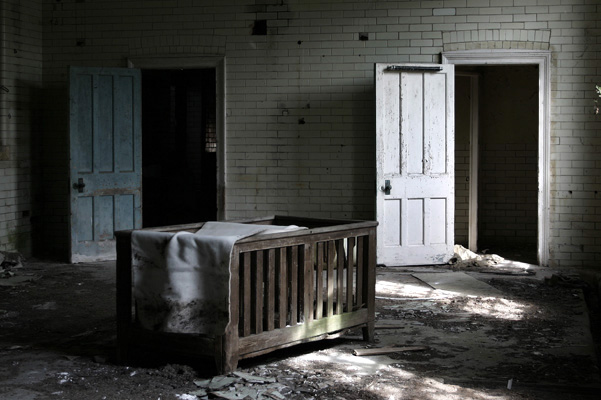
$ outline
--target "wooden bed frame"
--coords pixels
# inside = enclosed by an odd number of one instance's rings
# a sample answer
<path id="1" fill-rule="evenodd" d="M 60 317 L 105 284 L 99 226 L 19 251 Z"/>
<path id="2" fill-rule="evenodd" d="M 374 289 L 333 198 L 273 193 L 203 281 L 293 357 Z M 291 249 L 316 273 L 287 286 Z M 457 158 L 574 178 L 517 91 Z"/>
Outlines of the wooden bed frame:
<path id="1" fill-rule="evenodd" d="M 257 235 L 240 240 L 234 246 L 230 263 L 230 320 L 224 334 L 215 336 L 158 332 L 142 328 L 136 321 L 135 302 L 132 295 L 132 264 L 131 231 L 117 231 L 117 306 L 118 358 L 126 363 L 134 349 L 151 349 L 155 352 L 188 356 L 209 356 L 214 358 L 218 373 L 229 373 L 237 368 L 238 360 L 263 354 L 289 346 L 339 335 L 351 328 L 362 327 L 364 340 L 373 341 L 375 313 L 376 222 L 303 218 L 283 216 L 273 216 L 264 218 L 230 221 L 241 223 L 303 226 L 310 229 L 283 233 Z M 196 231 L 205 223 L 145 229 L 163 232 Z"/>

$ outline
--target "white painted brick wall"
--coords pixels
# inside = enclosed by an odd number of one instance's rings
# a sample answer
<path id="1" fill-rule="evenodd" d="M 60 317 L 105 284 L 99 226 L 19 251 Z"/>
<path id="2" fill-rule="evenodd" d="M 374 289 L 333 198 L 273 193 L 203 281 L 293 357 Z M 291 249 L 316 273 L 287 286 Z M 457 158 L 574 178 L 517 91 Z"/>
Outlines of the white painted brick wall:
<path id="1" fill-rule="evenodd" d="M 0 95 L 0 251 L 19 251 L 26 255 L 31 254 L 32 240 L 32 230 L 30 218 L 36 213 L 33 206 L 32 168 L 38 167 L 32 149 L 34 135 L 38 134 L 36 122 L 39 107 L 36 105 L 39 97 L 42 77 L 41 60 L 42 29 L 41 22 L 41 0 L 8 0 L 0 2 L 0 22 L 3 27 L 0 72 L 2 89 Z"/>
<path id="2" fill-rule="evenodd" d="M 553 54 L 552 79 L 552 186 L 551 256 L 553 265 L 582 266 L 601 258 L 601 238 L 582 224 L 583 217 L 600 225 L 601 206 L 594 201 L 600 196 L 599 119 L 591 114 L 595 82 L 601 82 L 599 34 L 600 4 L 589 0 L 488 0 L 392 1 L 233 1 L 113 1 L 38 0 L 43 2 L 44 44 L 44 85 L 56 100 L 65 94 L 66 70 L 68 65 L 125 66 L 126 57 L 176 55 L 180 56 L 225 55 L 227 62 L 227 216 L 232 218 L 272 213 L 307 213 L 320 217 L 374 218 L 375 163 L 373 66 L 374 62 L 439 62 L 440 51 L 487 48 L 552 50 Z M 67 242 L 67 180 L 65 109 L 48 103 L 44 119 L 45 151 L 54 156 L 46 159 L 46 231 Z M 268 36 L 252 36 L 252 23 L 259 18 L 267 20 Z M 359 33 L 368 33 L 369 41 L 359 41 Z M 586 168 L 575 162 L 590 161 Z M 579 202 L 586 199 L 591 202 L 585 207 Z M 85 46 L 75 44 L 83 38 Z"/>

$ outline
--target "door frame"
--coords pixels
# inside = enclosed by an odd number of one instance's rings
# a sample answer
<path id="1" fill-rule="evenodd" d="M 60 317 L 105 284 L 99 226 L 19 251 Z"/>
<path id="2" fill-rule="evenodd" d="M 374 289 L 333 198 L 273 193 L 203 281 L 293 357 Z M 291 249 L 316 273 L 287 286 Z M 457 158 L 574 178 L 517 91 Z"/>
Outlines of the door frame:
<path id="1" fill-rule="evenodd" d="M 550 104 L 551 97 L 550 92 L 551 84 L 550 80 L 551 52 L 546 50 L 511 50 L 480 49 L 476 50 L 442 52 L 441 64 L 470 65 L 484 66 L 489 65 L 538 65 L 539 75 L 538 117 L 538 217 L 537 258 L 540 265 L 547 266 L 549 262 L 550 214 L 550 143 L 551 139 Z"/>
<path id="2" fill-rule="evenodd" d="M 479 160 L 479 80 L 480 76 L 478 73 L 464 72 L 457 72 L 456 69 L 455 76 L 461 76 L 469 78 L 470 84 L 470 103 L 469 107 L 470 111 L 469 132 L 469 163 L 468 206 L 468 247 L 472 252 L 477 252 L 478 228 L 478 194 Z"/>
<path id="3" fill-rule="evenodd" d="M 170 56 L 155 56 L 151 57 L 127 58 L 127 64 L 128 68 L 146 69 L 191 69 L 214 68 L 216 72 L 216 107 L 217 163 L 216 169 L 217 191 L 216 195 L 217 213 L 217 220 L 223 220 L 227 218 L 225 207 L 226 201 L 226 182 L 225 178 L 226 160 L 226 80 L 226 67 L 225 56 L 210 56 L 192 57 Z"/>

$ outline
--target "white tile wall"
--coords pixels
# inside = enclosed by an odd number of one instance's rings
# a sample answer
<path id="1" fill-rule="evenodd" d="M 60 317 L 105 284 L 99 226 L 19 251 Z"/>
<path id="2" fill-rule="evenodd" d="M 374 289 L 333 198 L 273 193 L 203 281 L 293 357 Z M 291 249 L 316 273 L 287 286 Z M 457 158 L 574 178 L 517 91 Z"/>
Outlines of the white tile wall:
<path id="1" fill-rule="evenodd" d="M 143 1 L 9 0 L 9 4 L 32 4 L 32 11 L 18 16 L 19 24 L 43 21 L 44 83 L 50 94 L 65 95 L 67 65 L 124 66 L 127 56 L 224 55 L 227 61 L 227 216 L 233 218 L 276 212 L 327 217 L 374 218 L 374 109 L 373 66 L 375 62 L 439 62 L 440 51 L 487 48 L 552 50 L 552 129 L 551 256 L 553 265 L 580 266 L 601 259 L 601 238 L 584 221 L 600 224 L 601 206 L 597 204 L 600 189 L 600 119 L 592 114 L 594 83 L 601 83 L 599 34 L 601 17 L 597 0 L 567 0 L 305 1 L 297 0 Z M 64 108 L 50 109 L 46 107 L 43 133 L 48 137 L 44 175 L 52 183 L 46 186 L 44 219 L 47 231 L 67 242 L 66 157 L 66 127 Z M 267 20 L 267 36 L 251 36 L 254 20 Z M 39 36 L 33 35 L 30 61 L 39 68 Z M 1 199 L 23 197 L 22 192 L 4 185 Z M 2 212 L 2 223 L 19 224 L 14 212 Z M 2 225 L 0 236 L 5 244 L 11 228 Z M 16 150 L 21 144 L 10 147 L 26 158 L 27 150 Z M 16 25 L 3 22 L 15 36 Z M 359 40 L 359 33 L 368 33 L 368 41 Z M 41 18 L 39 3 L 44 4 Z"/>
<path id="2" fill-rule="evenodd" d="M 0 95 L 0 250 L 7 251 L 18 250 L 27 255 L 32 251 L 31 218 L 35 212 L 33 205 L 32 168 L 38 167 L 33 150 L 35 135 L 39 134 L 36 119 L 39 114 L 38 99 L 42 80 L 41 59 L 41 40 L 42 36 L 41 15 L 41 0 L 7 0 L 0 3 L 1 23 L 3 27 L 0 72 L 2 89 Z"/>

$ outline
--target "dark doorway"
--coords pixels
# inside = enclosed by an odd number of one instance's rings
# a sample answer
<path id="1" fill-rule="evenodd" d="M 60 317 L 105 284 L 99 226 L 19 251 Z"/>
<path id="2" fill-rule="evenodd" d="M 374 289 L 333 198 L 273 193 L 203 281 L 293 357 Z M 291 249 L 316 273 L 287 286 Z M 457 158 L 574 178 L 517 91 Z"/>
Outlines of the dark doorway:
<path id="1" fill-rule="evenodd" d="M 468 239 L 468 226 L 473 216 L 468 211 L 468 187 L 472 179 L 470 175 L 470 159 L 477 156 L 477 250 L 497 254 L 515 261 L 537 263 L 538 187 L 538 107 L 539 73 L 537 65 L 500 65 L 496 66 L 461 66 L 456 69 L 456 145 L 455 149 L 456 193 L 455 229 L 456 243 L 466 246 Z M 477 151 L 470 147 L 469 123 L 472 119 L 473 108 L 470 104 L 471 89 L 469 76 L 478 76 L 477 139 Z"/>
<path id="2" fill-rule="evenodd" d="M 142 120 L 143 188 L 143 223 L 145 227 L 170 225 L 211 220 L 215 220 L 217 211 L 216 176 L 217 141 L 216 136 L 216 88 L 215 69 L 183 69 L 181 70 L 142 70 L 142 104 L 143 116 Z"/>

